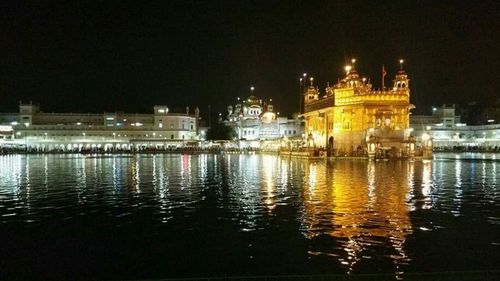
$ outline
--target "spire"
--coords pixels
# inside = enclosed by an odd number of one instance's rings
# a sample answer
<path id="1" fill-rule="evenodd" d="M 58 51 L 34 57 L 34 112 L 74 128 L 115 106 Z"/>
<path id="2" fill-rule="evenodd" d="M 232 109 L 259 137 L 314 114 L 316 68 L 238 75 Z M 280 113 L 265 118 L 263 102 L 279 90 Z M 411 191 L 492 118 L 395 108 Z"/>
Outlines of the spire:
<path id="1" fill-rule="evenodd" d="M 399 60 L 400 68 L 395 76 L 393 89 L 396 90 L 407 90 L 409 87 L 409 80 L 407 75 L 404 70 L 403 66 L 404 60 L 402 59 Z"/>

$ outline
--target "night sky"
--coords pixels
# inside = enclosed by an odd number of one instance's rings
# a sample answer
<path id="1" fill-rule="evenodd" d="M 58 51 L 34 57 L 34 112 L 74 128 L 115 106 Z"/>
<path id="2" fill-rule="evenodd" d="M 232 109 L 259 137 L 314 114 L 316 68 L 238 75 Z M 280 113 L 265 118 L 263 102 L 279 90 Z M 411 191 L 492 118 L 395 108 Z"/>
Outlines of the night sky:
<path id="1" fill-rule="evenodd" d="M 154 4 L 149 1 L 50 1 L 24 2 L 0 1 L 0 112 L 16 112 L 19 100 L 40 104 L 45 112 L 101 112 L 105 111 L 152 112 L 153 104 L 168 104 L 171 108 L 198 107 L 206 113 L 209 103 L 213 111 L 221 112 L 238 97 L 248 97 L 251 84 L 256 88 L 255 94 L 262 98 L 273 98 L 279 111 L 288 115 L 299 109 L 299 75 L 304 72 L 312 74 L 323 92 L 327 81 L 334 82 L 344 74 L 343 65 L 353 57 L 357 58 L 357 68 L 362 75 L 369 77 L 376 88 L 380 87 L 381 64 L 385 64 L 388 74 L 386 84 L 390 84 L 400 57 L 406 60 L 406 69 L 411 78 L 412 101 L 417 107 L 416 113 L 429 113 L 430 106 L 445 103 L 462 103 L 474 100 L 493 101 L 499 97 L 500 45 L 500 1 L 208 1 L 160 1 Z"/>

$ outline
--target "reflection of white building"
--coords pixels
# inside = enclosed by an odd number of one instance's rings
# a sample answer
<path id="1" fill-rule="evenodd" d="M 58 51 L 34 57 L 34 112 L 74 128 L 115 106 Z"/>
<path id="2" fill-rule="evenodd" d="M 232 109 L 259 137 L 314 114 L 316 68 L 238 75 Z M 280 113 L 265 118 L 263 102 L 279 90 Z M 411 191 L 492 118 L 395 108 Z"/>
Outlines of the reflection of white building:
<path id="1" fill-rule="evenodd" d="M 154 114 L 133 114 L 118 112 L 97 114 L 93 113 L 43 113 L 38 106 L 30 104 L 21 104 L 19 114 L 0 114 L 0 121 L 3 129 L 10 129 L 10 137 L 4 132 L 4 138 L 10 139 L 10 143 L 14 143 L 34 149 L 47 150 L 73 150 L 92 149 L 99 150 L 126 149 L 135 149 L 139 150 L 147 148 L 161 149 L 171 146 L 179 146 L 198 140 L 199 124 L 198 126 L 199 112 L 198 108 L 191 114 L 187 106 L 185 113 L 172 113 L 167 106 L 154 106 Z"/>
<path id="2" fill-rule="evenodd" d="M 272 103 L 272 99 L 264 101 L 252 95 L 241 102 L 238 98 L 238 103 L 233 106 L 229 105 L 227 108 L 227 116 L 224 122 L 227 125 L 233 127 L 237 134 L 238 139 L 243 140 L 268 140 L 277 139 L 283 137 L 302 137 L 303 131 L 303 126 L 300 119 L 289 119 L 286 117 L 280 117 L 278 112 L 276 112 Z"/>
<path id="3" fill-rule="evenodd" d="M 500 124 L 476 125 L 469 125 L 460 122 L 460 116 L 455 115 L 455 106 L 444 106 L 437 108 L 433 108 L 432 115 L 411 115 L 410 120 L 410 125 L 413 130 L 417 140 L 421 140 L 422 136 L 430 136 L 434 143 L 435 149 L 471 149 L 478 148 L 490 150 L 500 150 Z"/>

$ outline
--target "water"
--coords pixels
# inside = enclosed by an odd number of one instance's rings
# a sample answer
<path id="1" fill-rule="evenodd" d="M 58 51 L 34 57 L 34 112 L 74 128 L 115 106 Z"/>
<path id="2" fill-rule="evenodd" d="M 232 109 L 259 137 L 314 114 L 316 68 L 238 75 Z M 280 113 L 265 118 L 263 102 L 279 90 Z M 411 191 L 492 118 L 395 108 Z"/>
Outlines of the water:
<path id="1" fill-rule="evenodd" d="M 350 160 L 334 161 L 282 158 L 271 155 L 234 155 L 145 155 L 84 157 L 80 155 L 60 155 L 0 156 L 0 278 L 35 279 L 118 279 L 299 274 L 346 274 L 385 273 L 398 279 L 405 278 L 413 273 L 453 271 L 500 270 L 500 172 L 499 154 L 437 154 L 433 161 L 386 161 L 374 162 Z"/>

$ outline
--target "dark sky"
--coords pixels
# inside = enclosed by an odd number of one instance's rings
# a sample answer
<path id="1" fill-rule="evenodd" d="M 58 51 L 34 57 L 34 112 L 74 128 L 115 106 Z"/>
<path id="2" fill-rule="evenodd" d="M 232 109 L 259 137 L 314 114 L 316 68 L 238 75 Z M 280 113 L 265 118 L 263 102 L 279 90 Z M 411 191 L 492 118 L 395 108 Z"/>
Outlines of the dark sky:
<path id="1" fill-rule="evenodd" d="M 380 65 L 386 64 L 389 81 L 397 68 L 397 60 L 402 56 L 406 61 L 406 68 L 411 78 L 412 100 L 419 112 L 426 112 L 432 104 L 461 103 L 473 100 L 493 101 L 498 97 L 500 62 L 500 6 L 497 1 L 272 1 L 160 1 L 154 4 L 149 1 L 52 1 L 22 2 L 5 0 L 0 3 L 0 111 L 17 111 L 18 100 L 38 102 L 45 112 L 97 112 L 108 111 L 151 112 L 153 104 L 166 104 L 171 107 L 198 106 L 205 112 L 210 103 L 213 111 L 222 111 L 229 102 L 248 95 L 250 85 L 256 86 L 256 96 L 274 99 L 277 109 L 288 115 L 298 109 L 298 77 L 303 72 L 312 73 L 323 90 L 327 81 L 335 81 L 342 75 L 345 62 L 352 57 L 358 58 L 357 69 L 380 88 Z"/>

